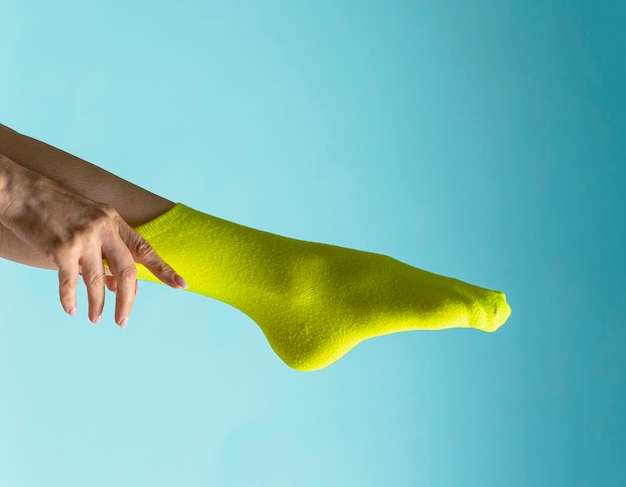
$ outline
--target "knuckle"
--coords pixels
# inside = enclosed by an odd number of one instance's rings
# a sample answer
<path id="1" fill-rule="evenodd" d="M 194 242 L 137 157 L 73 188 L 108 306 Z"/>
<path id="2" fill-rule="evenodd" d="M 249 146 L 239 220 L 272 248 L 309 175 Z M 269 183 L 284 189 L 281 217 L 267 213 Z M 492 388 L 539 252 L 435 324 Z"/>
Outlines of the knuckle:
<path id="1" fill-rule="evenodd" d="M 137 275 L 137 269 L 133 264 L 122 267 L 120 270 L 118 279 L 126 282 L 136 281 Z"/>
<path id="2" fill-rule="evenodd" d="M 149 242 L 142 238 L 141 238 L 136 241 L 134 247 L 134 251 L 137 256 L 146 257 L 150 256 L 154 252 L 152 247 Z"/>
<path id="3" fill-rule="evenodd" d="M 107 229 L 117 222 L 119 218 L 117 211 L 110 205 L 100 203 L 93 207 L 83 223 L 76 226 L 73 233 L 79 237 L 88 240 L 96 238 L 99 233 L 104 229 Z"/>
<path id="4" fill-rule="evenodd" d="M 75 232 L 66 231 L 63 235 L 54 235 L 49 238 L 47 249 L 45 252 L 46 256 L 52 260 L 58 265 L 65 259 L 71 258 L 76 252 L 80 246 L 79 237 Z"/>
<path id="5" fill-rule="evenodd" d="M 91 275 L 87 278 L 87 282 L 88 286 L 95 288 L 103 288 L 106 282 L 106 274 L 102 273 L 100 273 Z"/>
<path id="6" fill-rule="evenodd" d="M 69 276 L 60 278 L 59 282 L 62 293 L 66 293 L 76 288 L 78 284 L 79 278 L 77 274 L 76 276 Z"/>
<path id="7" fill-rule="evenodd" d="M 101 218 L 107 220 L 113 220 L 118 219 L 119 215 L 117 211 L 114 207 L 110 205 L 105 203 L 101 203 L 100 205 L 99 203 L 99 209 Z"/>

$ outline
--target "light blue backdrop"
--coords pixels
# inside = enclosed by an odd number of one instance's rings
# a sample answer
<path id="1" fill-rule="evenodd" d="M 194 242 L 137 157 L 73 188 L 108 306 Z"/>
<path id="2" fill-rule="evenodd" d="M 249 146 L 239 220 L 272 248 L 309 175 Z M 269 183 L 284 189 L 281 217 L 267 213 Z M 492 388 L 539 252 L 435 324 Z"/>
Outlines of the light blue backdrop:
<path id="1" fill-rule="evenodd" d="M 626 483 L 626 354 L 624 228 L 625 153 L 626 11 L 623 1 L 192 1 L 42 1 L 0 0 L 0 122 L 78 155 L 166 197 L 237 222 L 286 235 L 384 253 L 423 268 L 505 291 L 514 310 L 508 324 L 494 335 L 464 330 L 402 334 L 370 340 L 328 369 L 313 374 L 294 373 L 275 357 L 255 323 L 237 311 L 211 299 L 147 283 L 142 285 L 129 327 L 121 332 L 114 324 L 111 298 L 99 327 L 88 323 L 83 289 L 78 317 L 70 319 L 58 304 L 56 274 L 2 261 L 0 340 L 0 485 L 13 486 L 484 486 L 614 486 Z"/>

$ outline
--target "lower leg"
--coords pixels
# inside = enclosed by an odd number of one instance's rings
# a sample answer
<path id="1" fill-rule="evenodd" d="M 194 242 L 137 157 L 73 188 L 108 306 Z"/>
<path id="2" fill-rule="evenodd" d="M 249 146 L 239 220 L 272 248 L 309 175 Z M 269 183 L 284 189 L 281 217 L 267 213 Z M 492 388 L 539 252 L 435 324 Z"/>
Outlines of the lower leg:
<path id="1" fill-rule="evenodd" d="M 0 127 L 0 153 L 29 168 L 91 199 L 113 206 L 126 221 L 137 228 L 163 258 L 186 278 L 190 290 L 221 300 L 245 312 L 260 326 L 276 353 L 289 365 L 300 370 L 315 370 L 329 365 L 365 339 L 386 334 L 419 329 L 432 330 L 456 327 L 470 327 L 492 332 L 506 321 L 510 313 L 504 294 L 424 271 L 382 255 L 291 239 L 241 226 L 173 203 L 69 154 Z M 13 241 L 9 258 L 34 261 L 33 252 Z M 138 266 L 141 279 L 156 280 L 151 274 Z M 10 238 L 1 231 L 0 238 Z"/>
<path id="2" fill-rule="evenodd" d="M 247 314 L 259 325 L 274 350 L 285 363 L 298 370 L 315 370 L 333 363 L 362 341 L 376 336 L 412 330 L 439 330 L 449 328 L 472 328 L 493 332 L 506 321 L 511 312 L 504 294 L 424 271 L 383 255 L 292 239 L 235 224 L 177 204 L 174 208 L 152 221 L 137 228 L 163 258 L 183 274 L 189 284 L 189 290 L 226 302 Z M 139 266 L 139 278 L 156 281 L 151 274 Z"/>
<path id="3" fill-rule="evenodd" d="M 115 208 L 122 218 L 132 226 L 137 226 L 147 222 L 164 213 L 173 207 L 174 203 L 150 192 L 84 160 L 37 140 L 14 131 L 0 123 L 0 153 L 17 163 L 70 189 L 94 201 L 108 204 Z M 6 228 L 0 225 L 0 257 L 30 266 L 52 269 L 58 269 L 48 258 L 35 252 Z"/>
<path id="4" fill-rule="evenodd" d="M 173 207 L 174 203 L 125 180 L 103 169 L 77 157 L 30 137 L 22 135 L 0 124 L 0 153 L 19 164 L 68 188 L 94 201 L 111 205 L 116 209 L 122 218 L 132 226 L 137 226 L 147 222 L 162 214 Z"/>

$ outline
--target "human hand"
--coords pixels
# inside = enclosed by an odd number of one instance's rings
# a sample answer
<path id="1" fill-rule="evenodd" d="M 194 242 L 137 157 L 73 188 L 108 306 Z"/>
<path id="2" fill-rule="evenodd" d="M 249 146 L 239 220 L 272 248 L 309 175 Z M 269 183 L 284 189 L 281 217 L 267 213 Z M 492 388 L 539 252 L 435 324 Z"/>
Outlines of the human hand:
<path id="1" fill-rule="evenodd" d="M 1 156 L 4 170 L 0 173 L 0 222 L 36 251 L 48 257 L 59 268 L 59 290 L 61 303 L 67 313 L 74 317 L 77 309 L 76 292 L 80 273 L 87 288 L 89 307 L 88 315 L 91 322 L 98 323 L 101 319 L 105 295 L 105 285 L 116 294 L 115 321 L 122 327 L 126 326 L 137 290 L 137 273 L 135 262 L 141 263 L 163 282 L 174 288 L 186 287 L 185 281 L 162 259 L 145 239 L 125 222 L 113 207 L 90 200 L 52 181 L 16 164 L 7 164 L 8 159 Z M 103 259 L 107 260 L 108 270 L 104 266 Z"/>

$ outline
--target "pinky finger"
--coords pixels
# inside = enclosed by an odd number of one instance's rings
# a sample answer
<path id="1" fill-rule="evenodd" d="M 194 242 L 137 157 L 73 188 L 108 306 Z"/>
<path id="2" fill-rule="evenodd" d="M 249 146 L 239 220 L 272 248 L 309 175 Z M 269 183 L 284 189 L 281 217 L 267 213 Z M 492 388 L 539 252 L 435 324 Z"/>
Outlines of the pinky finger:
<path id="1" fill-rule="evenodd" d="M 71 316 L 75 316 L 77 311 L 76 302 L 76 291 L 79 280 L 79 267 L 77 261 L 76 263 L 61 266 L 59 269 L 59 292 L 61 304 L 66 312 Z"/>

